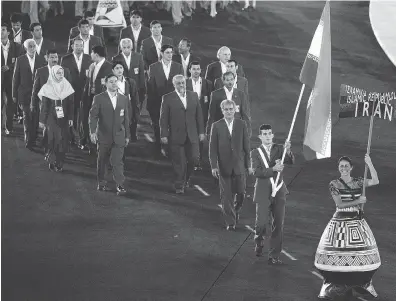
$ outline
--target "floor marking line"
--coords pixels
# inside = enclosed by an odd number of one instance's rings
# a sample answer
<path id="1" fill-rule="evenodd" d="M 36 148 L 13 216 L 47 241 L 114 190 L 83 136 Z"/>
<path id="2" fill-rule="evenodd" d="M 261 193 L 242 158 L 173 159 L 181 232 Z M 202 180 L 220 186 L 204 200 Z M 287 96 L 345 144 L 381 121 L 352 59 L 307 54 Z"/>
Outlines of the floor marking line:
<path id="1" fill-rule="evenodd" d="M 210 196 L 205 190 L 198 185 L 194 185 L 195 188 L 200 191 L 203 195 L 208 196 Z"/>
<path id="2" fill-rule="evenodd" d="M 149 142 L 154 142 L 154 141 L 149 134 L 145 133 L 144 135 Z"/>
<path id="3" fill-rule="evenodd" d="M 364 301 L 368 301 L 368 300 L 362 297 L 357 297 L 357 299 Z"/>
<path id="4" fill-rule="evenodd" d="M 282 250 L 281 253 L 282 253 L 288 257 L 290 259 L 294 261 L 298 260 L 290 254 L 284 250 Z"/>
<path id="5" fill-rule="evenodd" d="M 249 230 L 253 233 L 255 233 L 254 229 L 250 226 L 249 225 L 245 225 L 245 228 Z"/>
<path id="6" fill-rule="evenodd" d="M 321 276 L 318 272 L 314 271 L 311 271 L 312 274 L 323 280 L 324 279 L 322 275 Z"/>

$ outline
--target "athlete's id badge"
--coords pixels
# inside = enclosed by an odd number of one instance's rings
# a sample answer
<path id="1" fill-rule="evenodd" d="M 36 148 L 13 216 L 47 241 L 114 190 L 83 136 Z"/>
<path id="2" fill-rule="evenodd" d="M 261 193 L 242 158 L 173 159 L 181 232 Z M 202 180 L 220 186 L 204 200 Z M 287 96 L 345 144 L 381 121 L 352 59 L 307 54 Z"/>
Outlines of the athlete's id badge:
<path id="1" fill-rule="evenodd" d="M 64 117 L 64 113 L 63 108 L 62 106 L 57 106 L 55 107 L 57 118 L 62 118 Z"/>
<path id="2" fill-rule="evenodd" d="M 124 116 L 124 109 L 121 109 L 120 112 L 120 116 Z"/>
<path id="3" fill-rule="evenodd" d="M 15 63 L 15 57 L 12 58 L 12 63 Z"/>
<path id="4" fill-rule="evenodd" d="M 238 105 L 236 105 L 236 110 L 235 110 L 238 114 L 240 111 L 240 106 Z"/>
<path id="5" fill-rule="evenodd" d="M 139 68 L 134 68 L 134 73 L 137 74 L 139 73 Z"/>
<path id="6" fill-rule="evenodd" d="M 208 97 L 206 96 L 204 96 L 204 102 L 207 103 L 208 101 Z"/>
<path id="7" fill-rule="evenodd" d="M 86 73 L 86 77 L 89 77 L 89 69 L 87 69 L 85 73 Z"/>
<path id="8" fill-rule="evenodd" d="M 105 85 L 105 78 L 102 78 L 101 80 L 101 84 L 104 85 Z"/>

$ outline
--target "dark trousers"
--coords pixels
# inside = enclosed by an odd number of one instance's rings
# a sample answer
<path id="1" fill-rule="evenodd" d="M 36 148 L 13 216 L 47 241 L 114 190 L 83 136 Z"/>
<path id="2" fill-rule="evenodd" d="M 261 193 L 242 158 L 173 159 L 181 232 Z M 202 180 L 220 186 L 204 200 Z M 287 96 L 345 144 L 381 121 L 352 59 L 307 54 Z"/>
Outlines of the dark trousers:
<path id="1" fill-rule="evenodd" d="M 159 110 L 155 109 L 150 109 L 149 112 L 150 117 L 152 122 L 153 132 L 154 130 L 155 144 L 155 151 L 156 153 L 160 153 L 161 152 L 161 148 L 160 129 L 159 122 L 160 114 Z"/>
<path id="2" fill-rule="evenodd" d="M 23 115 L 24 136 L 24 140 L 26 145 L 30 145 L 32 144 L 31 135 L 31 128 L 30 130 L 31 124 L 31 116 L 30 105 L 28 104 L 20 104 L 19 106 L 22 111 Z"/>
<path id="3" fill-rule="evenodd" d="M 262 245 L 263 241 L 265 237 L 269 237 L 269 232 L 271 235 L 269 250 L 269 258 L 278 258 L 282 250 L 283 242 L 283 235 L 286 199 L 285 195 L 278 193 L 274 198 L 270 197 L 260 201 L 256 203 L 256 209 L 255 232 L 254 239 L 257 245 Z"/>
<path id="4" fill-rule="evenodd" d="M 99 185 L 103 185 L 106 184 L 105 176 L 107 172 L 109 163 L 110 163 L 112 168 L 113 178 L 117 185 L 123 185 L 125 180 L 124 173 L 124 165 L 123 158 L 124 150 L 125 146 L 122 146 L 114 144 L 104 144 L 99 142 L 97 146 L 98 153 L 97 158 L 97 180 Z"/>
<path id="5" fill-rule="evenodd" d="M 80 97 L 75 97 L 74 100 L 74 109 L 73 126 L 69 128 L 70 130 L 70 135 L 71 139 L 76 145 L 80 145 L 80 133 L 81 113 L 81 104 Z"/>
<path id="6" fill-rule="evenodd" d="M 37 140 L 39 128 L 39 123 L 40 109 L 38 108 L 36 109 L 31 111 L 31 138 L 33 143 Z"/>
<path id="7" fill-rule="evenodd" d="M 80 133 L 80 144 L 82 145 L 86 145 L 91 148 L 92 144 L 90 140 L 89 127 L 89 113 L 92 105 L 93 99 L 95 95 L 91 95 L 82 101 L 81 106 L 80 113 L 82 116 L 79 127 Z"/>
<path id="8" fill-rule="evenodd" d="M 13 101 L 12 96 L 12 89 L 11 84 L 9 84 L 3 83 L 2 90 L 2 96 L 1 94 L 2 100 L 2 107 L 1 105 L 2 109 L 4 104 L 5 104 L 5 128 L 10 131 L 14 130 L 13 129 L 13 117 L 16 109 L 16 105 Z"/>
<path id="9" fill-rule="evenodd" d="M 223 216 L 226 224 L 225 226 L 236 225 L 236 215 L 242 207 L 245 195 L 246 183 L 246 175 L 244 174 L 236 175 L 233 171 L 231 175 L 222 175 L 220 170 L 219 182 L 220 190 L 220 196 L 222 207 Z"/>
<path id="10" fill-rule="evenodd" d="M 171 159 L 176 178 L 174 185 L 176 189 L 180 189 L 184 187 L 184 185 L 190 178 L 195 166 L 198 162 L 199 158 L 199 148 L 198 143 L 191 143 L 189 139 L 187 138 L 184 144 L 170 144 Z"/>

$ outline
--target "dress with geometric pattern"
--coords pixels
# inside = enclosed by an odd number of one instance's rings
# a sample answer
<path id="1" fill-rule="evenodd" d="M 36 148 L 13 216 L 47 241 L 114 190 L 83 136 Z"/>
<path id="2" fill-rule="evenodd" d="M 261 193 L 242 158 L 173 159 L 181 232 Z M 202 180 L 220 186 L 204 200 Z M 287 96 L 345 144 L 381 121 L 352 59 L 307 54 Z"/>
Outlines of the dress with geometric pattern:
<path id="1" fill-rule="evenodd" d="M 323 286 L 318 298 L 333 297 L 347 293 L 351 289 L 359 293 L 368 293 L 376 297 L 377 295 L 371 281 L 373 275 L 381 264 L 381 260 L 375 238 L 369 226 L 363 216 L 360 206 L 353 206 L 344 208 L 337 208 L 332 218 L 326 227 L 321 237 L 315 256 L 315 266 L 324 278 Z M 334 180 L 330 182 L 329 187 L 331 194 L 341 196 L 342 202 L 351 202 L 358 198 L 362 194 L 363 178 L 352 178 L 352 181 L 347 184 L 340 179 Z"/>

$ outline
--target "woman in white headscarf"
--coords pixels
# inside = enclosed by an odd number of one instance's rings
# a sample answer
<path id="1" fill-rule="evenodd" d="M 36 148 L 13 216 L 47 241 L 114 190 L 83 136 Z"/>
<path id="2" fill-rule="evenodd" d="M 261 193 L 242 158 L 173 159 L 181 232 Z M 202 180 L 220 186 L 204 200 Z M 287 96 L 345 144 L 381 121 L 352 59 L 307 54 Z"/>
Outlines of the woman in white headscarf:
<path id="1" fill-rule="evenodd" d="M 74 100 L 74 90 L 69 82 L 64 77 L 64 71 L 62 67 L 58 65 L 54 65 L 51 69 L 47 83 L 42 87 L 38 94 L 41 101 L 40 127 L 47 127 L 48 137 L 48 142 L 49 154 L 48 159 L 49 165 L 49 169 L 53 171 L 62 171 L 66 153 L 69 147 L 69 127 L 73 126 Z"/>

